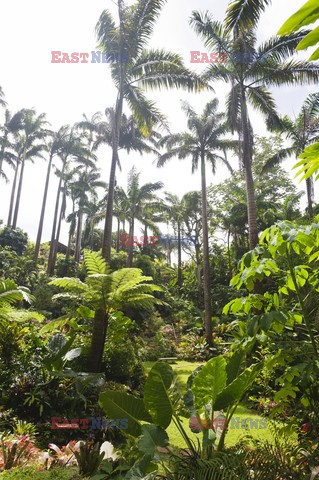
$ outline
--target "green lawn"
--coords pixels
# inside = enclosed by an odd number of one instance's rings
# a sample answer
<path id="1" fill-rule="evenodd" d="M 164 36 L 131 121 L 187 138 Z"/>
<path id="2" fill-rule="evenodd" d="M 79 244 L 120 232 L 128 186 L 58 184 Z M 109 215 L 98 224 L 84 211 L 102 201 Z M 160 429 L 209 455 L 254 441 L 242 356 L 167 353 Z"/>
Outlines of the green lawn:
<path id="1" fill-rule="evenodd" d="M 260 438 L 258 439 L 273 441 L 273 437 L 269 429 L 261 429 L 253 428 L 249 430 L 230 428 L 226 437 L 226 445 L 231 446 L 238 442 L 241 437 L 245 437 L 248 433 L 255 438 Z M 186 383 L 189 376 L 201 363 L 194 363 L 183 361 L 177 361 L 176 363 L 172 363 L 171 366 L 177 374 L 179 387 L 183 394 L 186 390 Z M 180 447 L 186 447 L 185 443 L 174 424 L 172 423 L 167 430 L 171 444 Z M 263 418 L 261 416 L 245 407 L 240 405 L 235 413 L 234 417 L 240 417 L 240 419 L 250 419 L 254 420 Z M 201 442 L 201 434 L 195 434 L 190 431 L 188 424 L 188 420 L 184 419 L 183 425 L 188 435 L 197 442 L 198 438 Z M 155 362 L 144 362 L 144 366 L 147 373 L 150 369 Z"/>

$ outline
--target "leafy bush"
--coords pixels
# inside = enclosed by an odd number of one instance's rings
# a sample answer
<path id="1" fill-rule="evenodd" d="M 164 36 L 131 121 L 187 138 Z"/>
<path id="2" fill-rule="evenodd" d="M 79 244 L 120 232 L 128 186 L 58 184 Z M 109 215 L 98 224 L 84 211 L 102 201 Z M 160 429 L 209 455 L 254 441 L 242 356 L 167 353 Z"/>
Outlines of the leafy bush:
<path id="1" fill-rule="evenodd" d="M 15 229 L 11 227 L 6 227 L 0 231 L 0 247 L 11 247 L 13 251 L 14 251 L 19 255 L 23 255 L 26 249 L 28 242 L 28 235 L 19 228 Z"/>
<path id="2" fill-rule="evenodd" d="M 69 469 L 63 468 L 55 468 L 49 471 L 39 470 L 34 467 L 27 467 L 23 468 L 16 468 L 5 472 L 0 475 L 1 480 L 81 480 L 82 477 L 76 474 L 76 469 L 70 468 Z"/>
<path id="3" fill-rule="evenodd" d="M 77 270 L 78 272 L 77 263 L 73 258 L 67 258 L 63 255 L 59 255 L 57 259 L 55 270 L 55 272 L 56 276 L 61 277 L 73 277 L 77 276 Z"/>
<path id="4" fill-rule="evenodd" d="M 143 367 L 137 357 L 132 343 L 130 339 L 126 339 L 125 342 L 107 342 L 104 355 L 104 371 L 107 379 L 116 381 L 131 386 L 131 388 L 135 389 L 139 387 L 144 375 Z"/>
<path id="5" fill-rule="evenodd" d="M 142 270 L 144 275 L 153 277 L 154 279 L 155 273 L 155 269 L 154 265 L 152 261 L 148 255 L 138 254 L 137 253 L 134 263 L 134 267 L 139 268 Z"/>

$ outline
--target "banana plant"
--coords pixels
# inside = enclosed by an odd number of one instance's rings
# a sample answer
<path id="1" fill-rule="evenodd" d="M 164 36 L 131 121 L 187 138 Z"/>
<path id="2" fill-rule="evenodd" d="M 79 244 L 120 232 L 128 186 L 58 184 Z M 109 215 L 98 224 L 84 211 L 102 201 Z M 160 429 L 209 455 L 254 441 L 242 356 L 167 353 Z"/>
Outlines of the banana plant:
<path id="1" fill-rule="evenodd" d="M 169 438 L 166 431 L 171 423 L 175 425 L 186 444 L 189 452 L 194 458 L 198 458 L 201 451 L 204 458 L 209 458 L 213 455 L 216 436 L 214 425 L 214 412 L 223 409 L 226 413 L 226 426 L 220 438 L 217 450 L 223 450 L 227 430 L 227 426 L 238 405 L 262 368 L 262 364 L 256 364 L 241 371 L 241 365 L 245 355 L 237 353 L 232 355 L 228 360 L 220 356 L 211 359 L 201 368 L 195 370 L 188 380 L 188 392 L 183 398 L 176 382 L 176 375 L 169 364 L 156 362 L 150 371 L 145 384 L 144 395 L 142 399 L 124 392 L 114 391 L 102 392 L 99 397 L 99 404 L 110 418 L 128 418 L 128 428 L 123 432 L 138 438 L 137 445 L 142 455 L 149 455 L 149 462 L 153 458 L 158 447 L 165 447 L 169 449 Z M 203 429 L 201 425 L 193 429 L 194 433 L 202 433 L 202 449 L 197 449 L 195 444 L 188 434 L 181 418 L 189 419 L 195 416 L 206 421 L 209 428 Z"/>

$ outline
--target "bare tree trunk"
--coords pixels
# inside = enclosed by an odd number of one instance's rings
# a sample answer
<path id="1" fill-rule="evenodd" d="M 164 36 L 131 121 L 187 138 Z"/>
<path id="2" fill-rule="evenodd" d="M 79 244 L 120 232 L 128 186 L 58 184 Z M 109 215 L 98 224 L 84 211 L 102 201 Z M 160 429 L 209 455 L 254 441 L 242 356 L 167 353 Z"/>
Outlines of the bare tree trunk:
<path id="1" fill-rule="evenodd" d="M 231 280 L 232 276 L 232 267 L 231 260 L 230 243 L 230 234 L 231 234 L 230 230 L 228 230 L 227 239 L 227 249 L 228 255 L 229 273 L 229 277 Z"/>
<path id="2" fill-rule="evenodd" d="M 59 206 L 60 200 L 61 190 L 63 178 L 64 166 L 63 167 L 59 181 L 57 192 L 55 207 L 51 237 L 48 264 L 47 272 L 50 276 L 53 272 L 52 265 L 52 260 L 54 255 L 55 247 L 56 230 L 58 219 Z"/>
<path id="3" fill-rule="evenodd" d="M 177 224 L 178 242 L 178 292 L 179 296 L 181 295 L 182 283 L 182 271 L 181 262 L 182 264 L 181 257 L 181 230 L 180 223 L 178 220 Z"/>
<path id="4" fill-rule="evenodd" d="M 80 262 L 81 244 L 82 231 L 83 215 L 82 206 L 79 205 L 78 219 L 77 226 L 76 242 L 75 247 L 75 260 L 78 264 Z"/>
<path id="5" fill-rule="evenodd" d="M 247 204 L 248 221 L 249 231 L 249 241 L 250 249 L 254 249 L 258 243 L 257 212 L 255 194 L 254 183 L 252 171 L 252 155 L 253 141 L 250 129 L 245 94 L 243 91 L 241 104 L 242 116 L 243 140 L 243 161 L 245 172 Z"/>
<path id="6" fill-rule="evenodd" d="M 308 215 L 310 220 L 314 219 L 313 218 L 313 194 L 314 190 L 313 185 L 313 178 L 311 175 L 306 181 L 307 198 L 308 208 Z"/>
<path id="7" fill-rule="evenodd" d="M 120 74 L 118 94 L 114 115 L 114 118 L 112 128 L 112 161 L 110 174 L 108 196 L 105 221 L 104 234 L 102 249 L 102 255 L 109 264 L 111 257 L 112 235 L 113 210 L 114 196 L 115 182 L 116 166 L 119 161 L 119 157 L 118 153 L 120 133 L 124 93 L 124 66 L 122 61 L 120 64 Z M 125 6 L 123 0 L 118 0 L 118 10 L 120 25 L 120 51 L 123 52 L 125 30 L 124 27 L 124 10 Z"/>
<path id="8" fill-rule="evenodd" d="M 208 345 L 212 345 L 212 317 L 211 294 L 210 274 L 209 261 L 209 248 L 208 229 L 207 206 L 206 177 L 205 157 L 203 153 L 201 156 L 201 186 L 202 208 L 202 217 L 203 239 L 203 267 L 204 287 L 205 331 L 205 335 Z"/>
<path id="9" fill-rule="evenodd" d="M 130 222 L 129 237 L 128 257 L 127 267 L 132 268 L 133 262 L 133 255 L 134 245 L 133 241 L 134 237 L 134 217 L 133 217 Z"/>
<path id="10" fill-rule="evenodd" d="M 19 164 L 18 161 L 15 168 L 15 172 L 12 186 L 11 193 L 9 210 L 8 217 L 7 226 L 11 226 L 12 222 L 12 218 L 14 205 L 15 193 L 16 189 L 17 181 L 19 170 Z"/>
<path id="11" fill-rule="evenodd" d="M 71 231 L 69 231 L 68 242 L 66 254 L 66 260 L 69 260 L 71 249 L 72 238 L 72 234 Z"/>
<path id="12" fill-rule="evenodd" d="M 198 289 L 200 289 L 202 284 L 201 279 L 201 273 L 200 256 L 199 245 L 196 241 L 195 249 L 196 261 L 196 271 L 197 275 Z"/>
<path id="13" fill-rule="evenodd" d="M 103 309 L 100 309 L 95 311 L 92 336 L 91 347 L 88 361 L 89 371 L 99 373 L 101 370 L 101 366 L 108 324 L 108 316 Z"/>
<path id="14" fill-rule="evenodd" d="M 18 188 L 16 201 L 13 220 L 12 226 L 14 230 L 15 228 L 16 230 L 19 211 L 22 189 L 24 175 L 25 163 L 25 159 L 26 153 L 24 150 L 24 152 L 21 165 L 21 170 L 20 175 Z"/>
<path id="15" fill-rule="evenodd" d="M 50 178 L 53 155 L 50 155 L 47 171 L 46 179 L 43 197 L 39 224 L 37 236 L 35 249 L 34 256 L 34 260 L 35 264 L 37 264 L 40 248 L 43 228 L 46 205 Z"/>
<path id="16" fill-rule="evenodd" d="M 64 184 L 62 202 L 60 212 L 57 230 L 56 236 L 54 244 L 54 249 L 52 254 L 51 273 L 52 275 L 54 272 L 57 257 L 59 240 L 60 236 L 62 221 L 65 215 L 66 203 L 66 187 Z"/>
<path id="17" fill-rule="evenodd" d="M 118 216 L 117 220 L 118 224 L 117 229 L 117 237 L 116 248 L 116 252 L 118 253 L 120 249 L 120 219 Z"/>

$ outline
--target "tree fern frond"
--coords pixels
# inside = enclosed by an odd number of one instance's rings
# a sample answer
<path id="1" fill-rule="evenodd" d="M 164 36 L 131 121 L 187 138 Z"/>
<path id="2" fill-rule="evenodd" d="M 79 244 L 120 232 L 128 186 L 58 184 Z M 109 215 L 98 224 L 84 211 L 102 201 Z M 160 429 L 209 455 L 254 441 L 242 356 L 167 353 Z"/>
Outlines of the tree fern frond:
<path id="1" fill-rule="evenodd" d="M 88 286 L 79 279 L 78 278 L 70 277 L 66 277 L 62 278 L 59 278 L 55 279 L 48 284 L 50 285 L 57 286 L 57 287 L 76 292 L 87 292 L 88 290 Z"/>
<path id="2" fill-rule="evenodd" d="M 109 271 L 107 264 L 103 258 L 101 254 L 102 253 L 86 250 L 85 249 L 83 253 L 84 257 L 84 262 L 87 272 L 89 275 L 100 274 L 107 274 Z"/>

